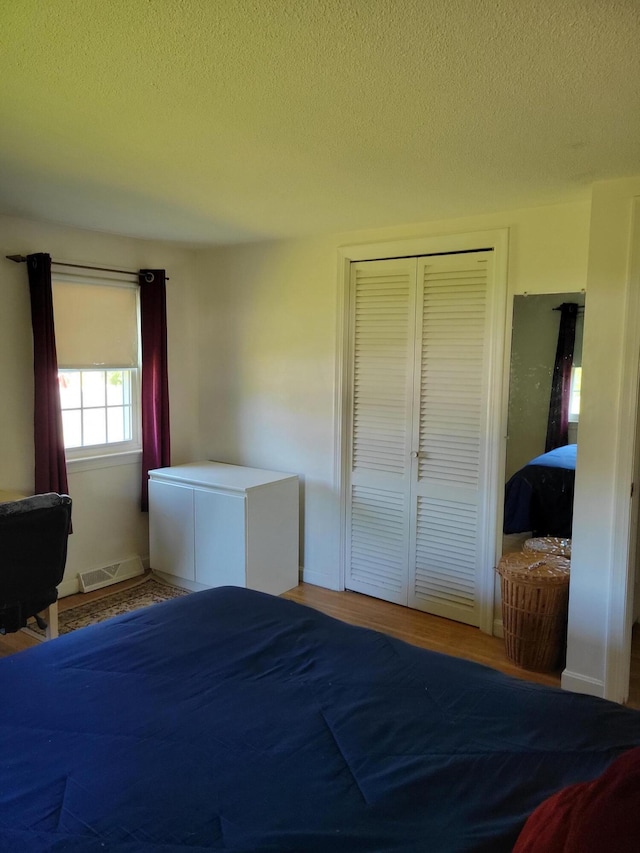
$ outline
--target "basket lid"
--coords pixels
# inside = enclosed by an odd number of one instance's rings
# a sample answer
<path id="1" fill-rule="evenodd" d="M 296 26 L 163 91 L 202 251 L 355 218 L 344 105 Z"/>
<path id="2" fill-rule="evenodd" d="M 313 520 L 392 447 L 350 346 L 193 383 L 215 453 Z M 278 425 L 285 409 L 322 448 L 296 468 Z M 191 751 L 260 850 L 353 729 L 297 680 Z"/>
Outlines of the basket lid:
<path id="1" fill-rule="evenodd" d="M 557 537 L 540 537 L 527 539 L 522 547 L 526 551 L 538 552 L 546 554 L 557 555 L 565 557 L 571 557 L 571 548 L 572 542 L 571 538 Z"/>
<path id="2" fill-rule="evenodd" d="M 557 555 L 536 553 L 532 551 L 506 553 L 500 560 L 497 567 L 497 571 L 501 576 L 515 578 L 519 580 L 540 583 L 567 583 L 570 573 L 570 561 L 565 557 Z"/>

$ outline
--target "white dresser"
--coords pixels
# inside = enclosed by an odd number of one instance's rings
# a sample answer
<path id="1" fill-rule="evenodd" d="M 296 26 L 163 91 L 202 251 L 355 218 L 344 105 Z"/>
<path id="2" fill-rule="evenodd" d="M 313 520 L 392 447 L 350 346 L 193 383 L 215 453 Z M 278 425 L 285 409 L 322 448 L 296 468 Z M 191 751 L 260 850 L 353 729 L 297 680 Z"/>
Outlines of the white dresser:
<path id="1" fill-rule="evenodd" d="M 154 571 L 183 581 L 192 589 L 230 585 L 246 587 L 273 594 L 279 594 L 298 585 L 299 492 L 298 477 L 294 475 L 209 461 L 201 461 L 149 471 L 149 504 L 150 566 Z"/>

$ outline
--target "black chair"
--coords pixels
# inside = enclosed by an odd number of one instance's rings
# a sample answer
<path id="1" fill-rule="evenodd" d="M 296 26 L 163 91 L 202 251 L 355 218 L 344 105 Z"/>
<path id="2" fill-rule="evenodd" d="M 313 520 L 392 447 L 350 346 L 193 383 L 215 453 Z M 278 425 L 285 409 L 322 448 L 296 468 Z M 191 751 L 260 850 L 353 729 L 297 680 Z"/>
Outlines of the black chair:
<path id="1" fill-rule="evenodd" d="M 62 580 L 66 562 L 68 538 L 70 527 L 72 499 L 67 495 L 47 493 L 0 504 L 0 634 L 15 632 L 26 626 L 28 618 L 34 617 L 48 639 L 58 636 L 57 615 L 58 586 Z M 48 610 L 46 622 L 39 614 Z"/>

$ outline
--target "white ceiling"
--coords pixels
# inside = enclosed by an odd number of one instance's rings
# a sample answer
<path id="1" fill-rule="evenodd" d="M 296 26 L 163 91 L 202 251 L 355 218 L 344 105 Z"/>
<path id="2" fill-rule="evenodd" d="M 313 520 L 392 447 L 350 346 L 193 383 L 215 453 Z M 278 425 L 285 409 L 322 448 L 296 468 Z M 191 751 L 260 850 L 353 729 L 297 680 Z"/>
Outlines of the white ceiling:
<path id="1" fill-rule="evenodd" d="M 585 198 L 593 181 L 640 173 L 640 0 L 1 0 L 0 5 L 0 212 L 131 235 L 209 244 L 293 236 L 445 218 Z"/>

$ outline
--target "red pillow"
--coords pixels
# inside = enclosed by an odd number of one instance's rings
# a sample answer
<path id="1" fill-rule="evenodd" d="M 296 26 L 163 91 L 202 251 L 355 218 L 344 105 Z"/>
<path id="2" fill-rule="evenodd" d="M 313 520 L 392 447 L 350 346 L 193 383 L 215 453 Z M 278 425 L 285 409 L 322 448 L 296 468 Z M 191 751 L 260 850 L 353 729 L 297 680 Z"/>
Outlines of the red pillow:
<path id="1" fill-rule="evenodd" d="M 541 803 L 528 819 L 513 849 L 513 853 L 638 853 L 640 849 L 640 747 L 624 752 L 598 777 L 590 782 L 574 784 L 559 791 Z"/>

